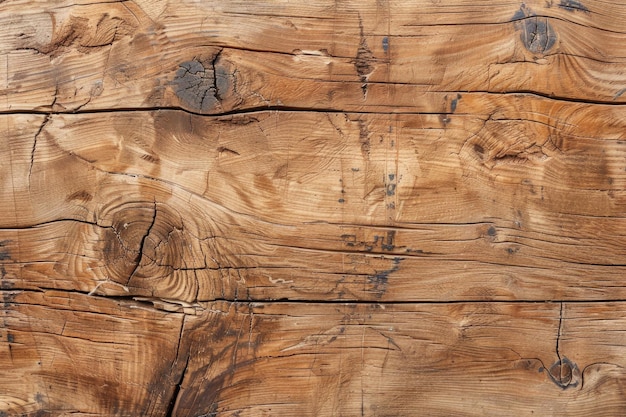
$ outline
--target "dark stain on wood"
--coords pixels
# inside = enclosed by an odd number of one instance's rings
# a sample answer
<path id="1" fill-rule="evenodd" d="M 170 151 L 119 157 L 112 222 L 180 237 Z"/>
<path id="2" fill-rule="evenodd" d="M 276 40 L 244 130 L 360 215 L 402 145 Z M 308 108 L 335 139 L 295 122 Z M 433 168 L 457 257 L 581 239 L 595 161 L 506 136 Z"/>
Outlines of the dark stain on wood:
<path id="1" fill-rule="evenodd" d="M 401 261 L 405 258 L 396 257 L 392 259 L 393 263 L 391 268 L 382 271 L 378 271 L 375 273 L 367 277 L 369 283 L 373 285 L 375 291 L 377 291 L 377 297 L 380 298 L 384 295 L 388 283 L 388 279 L 391 274 L 399 270 Z"/>
<path id="2" fill-rule="evenodd" d="M 534 17 L 525 21 L 521 34 L 521 38 L 526 48 L 533 53 L 540 53 L 542 54 L 550 50 L 556 42 L 557 37 L 547 18 Z"/>
<path id="3" fill-rule="evenodd" d="M 473 147 L 474 151 L 482 158 L 484 157 L 485 150 L 482 146 L 478 144 L 474 144 Z"/>
<path id="4" fill-rule="evenodd" d="M 221 146 L 217 148 L 218 153 L 222 154 L 223 153 L 230 154 L 238 156 L 240 156 L 240 153 L 236 151 L 226 147 Z"/>
<path id="5" fill-rule="evenodd" d="M 81 200 L 79 201 L 87 202 L 92 200 L 93 196 L 88 192 L 84 190 L 80 190 L 80 191 L 75 192 L 70 195 L 66 198 L 66 201 Z"/>
<path id="6" fill-rule="evenodd" d="M 4 291 L 2 294 L 2 300 L 4 308 L 7 309 L 15 305 L 15 298 L 17 294 L 16 292 L 8 292 Z M 6 289 L 3 285 L 2 289 Z"/>
<path id="7" fill-rule="evenodd" d="M 142 156 L 141 154 L 141 159 L 153 164 L 157 164 L 160 162 L 160 158 L 158 155 L 148 154 L 143 154 Z"/>
<path id="8" fill-rule="evenodd" d="M 369 48 L 365 37 L 361 37 L 361 40 L 357 52 L 354 63 L 355 68 L 362 82 L 366 82 L 366 76 L 372 72 L 373 68 L 371 64 L 373 57 L 372 51 Z"/>
<path id="9" fill-rule="evenodd" d="M 534 12 L 523 3 L 520 8 L 514 15 L 511 20 L 516 22 L 516 27 L 520 34 L 520 38 L 525 48 L 532 53 L 543 54 L 553 48 L 557 39 L 556 33 L 550 24 L 548 18 L 536 16 Z"/>
<path id="10" fill-rule="evenodd" d="M 396 231 L 392 230 L 387 232 L 385 242 L 381 245 L 383 250 L 390 251 L 394 250 L 395 247 L 394 242 Z"/>
<path id="11" fill-rule="evenodd" d="M 10 254 L 9 250 L 5 247 L 10 243 L 10 240 L 4 240 L 0 241 L 0 260 L 9 260 L 10 258 Z"/>
<path id="12" fill-rule="evenodd" d="M 375 248 L 380 248 L 381 251 L 390 252 L 396 250 L 395 240 L 396 232 L 394 229 L 386 232 L 385 236 L 378 235 L 374 235 L 372 240 L 357 240 L 357 236 L 354 234 L 344 234 L 340 236 L 341 239 L 346 246 L 352 248 L 358 248 L 355 250 L 363 250 L 367 252 L 373 252 Z M 405 247 L 401 246 L 400 249 Z"/>
<path id="13" fill-rule="evenodd" d="M 235 308 L 215 314 L 206 315 L 191 328 L 189 339 L 188 351 L 184 354 L 189 358 L 184 377 L 181 382 L 183 387 L 198 387 L 193 390 L 181 389 L 171 415 L 183 415 L 191 409 L 199 415 L 217 415 L 222 394 L 236 383 L 238 371 L 244 373 L 257 362 L 257 349 L 262 341 L 262 332 L 256 329 L 257 323 L 253 318 L 253 313 L 238 303 L 231 305 Z M 244 382 L 259 383 L 259 378 L 244 379 Z M 206 332 L 205 322 L 211 323 L 212 328 L 211 332 Z M 202 361 L 207 355 L 211 358 L 210 365 Z M 228 320 L 223 319 L 228 316 Z"/>
<path id="14" fill-rule="evenodd" d="M 456 110 L 458 105 L 459 99 L 460 101 L 462 97 L 461 94 L 457 94 L 456 98 L 452 99 L 451 102 L 451 113 L 454 113 Z"/>
<path id="15" fill-rule="evenodd" d="M 176 94 L 184 104 L 196 110 L 205 111 L 209 110 L 217 104 L 217 92 L 214 87 L 214 75 L 211 71 L 204 67 L 202 63 L 196 60 L 183 62 L 180 66 L 173 81 Z"/>
<path id="16" fill-rule="evenodd" d="M 12 283 L 4 280 L 4 278 L 6 275 L 6 270 L 3 265 L 0 265 L 0 289 L 10 289 L 14 286 L 13 285 Z"/>
<path id="17" fill-rule="evenodd" d="M 356 71 L 362 84 L 361 88 L 364 96 L 367 94 L 367 77 L 373 70 L 372 62 L 374 61 L 373 53 L 368 46 L 366 38 L 365 38 L 363 25 L 361 19 L 359 19 L 360 33 L 360 40 L 355 59 L 354 64 Z"/>
<path id="18" fill-rule="evenodd" d="M 526 6 L 523 2 L 519 10 L 517 10 L 511 19 L 511 21 L 516 21 L 524 19 L 529 16 L 535 15 L 526 7 Z"/>
<path id="19" fill-rule="evenodd" d="M 580 11 L 584 12 L 589 13 L 589 9 L 585 6 L 579 1 L 575 0 L 561 0 L 559 4 L 559 7 L 568 11 L 573 12 Z"/>
<path id="20" fill-rule="evenodd" d="M 188 107 L 192 110 L 202 112 L 206 112 L 211 110 L 220 105 L 223 96 L 228 90 L 230 85 L 229 80 L 229 75 L 224 68 L 219 66 L 219 61 L 220 53 L 218 52 L 211 59 L 209 63 L 196 58 L 192 60 L 181 63 L 172 82 L 175 93 L 183 105 Z"/>
<path id="21" fill-rule="evenodd" d="M 510 246 L 512 247 L 508 247 L 506 250 L 509 255 L 514 255 L 520 251 L 519 247 L 515 246 Z"/>
<path id="22" fill-rule="evenodd" d="M 369 159 L 370 152 L 371 148 L 371 142 L 369 136 L 369 130 L 366 123 L 362 120 L 358 120 L 359 134 L 359 140 L 361 147 L 361 153 L 365 159 Z"/>

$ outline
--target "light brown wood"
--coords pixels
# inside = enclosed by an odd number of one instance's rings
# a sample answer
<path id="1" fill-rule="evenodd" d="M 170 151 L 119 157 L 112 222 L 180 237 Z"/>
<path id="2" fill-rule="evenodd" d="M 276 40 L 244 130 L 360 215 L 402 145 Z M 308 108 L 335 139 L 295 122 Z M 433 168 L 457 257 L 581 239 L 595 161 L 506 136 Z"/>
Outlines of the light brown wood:
<path id="1" fill-rule="evenodd" d="M 626 101 L 626 76 L 623 70 L 626 58 L 622 20 L 626 17 L 626 4 L 585 1 L 585 11 L 537 0 L 521 5 L 517 2 L 457 2 L 443 5 L 426 1 L 415 3 L 385 1 L 345 2 L 318 1 L 306 8 L 279 2 L 264 4 L 171 1 L 131 1 L 77 5 L 70 2 L 25 6 L 22 1 L 0 4 L 5 29 L 0 52 L 0 66 L 6 87 L 0 109 L 68 111 L 117 108 L 179 106 L 199 113 L 218 113 L 240 108 L 279 106 L 360 111 L 403 111 L 449 112 L 441 97 L 459 92 L 483 91 L 495 94 L 523 91 L 564 98 L 618 103 Z M 554 39 L 551 47 L 538 35 L 536 45 L 523 34 L 549 23 Z M 190 62 L 203 71 L 182 76 Z M 197 92 L 185 92 L 185 87 L 195 78 Z M 424 100 L 423 95 L 441 98 L 437 100 Z M 211 94 L 202 103 L 203 91 Z"/>
<path id="2" fill-rule="evenodd" d="M 576 116 L 556 119 L 567 126 L 580 126 L 602 116 L 608 123 L 592 131 L 548 127 L 550 116 L 536 112 L 530 122 L 453 115 L 444 128 L 436 115 L 365 115 L 306 112 L 266 112 L 210 119 L 174 111 L 38 116 L 6 116 L 10 152 L 21 156 L 21 165 L 13 164 L 13 177 L 29 179 L 5 189 L 4 201 L 25 207 L 5 220 L 6 231 L 0 232 L 15 262 L 5 267 L 17 287 L 60 288 L 114 295 L 131 294 L 179 299 L 189 302 L 228 299 L 372 300 L 383 301 L 610 299 L 624 299 L 625 248 L 620 244 L 625 231 L 624 196 L 626 147 L 620 138 L 626 131 L 626 113 L 620 108 L 607 110 L 584 104 L 563 106 Z M 31 132 L 20 134 L 12 126 L 31 124 Z"/>
<path id="3" fill-rule="evenodd" d="M 179 337 L 183 328 L 184 314 L 163 312 L 132 301 L 119 301 L 73 293 L 53 291 L 39 292 L 2 290 L 0 358 L 3 364 L 0 374 L 0 415 L 164 415 L 185 363 L 176 360 L 179 353 Z"/>
<path id="4" fill-rule="evenodd" d="M 221 302 L 204 304 L 188 314 L 157 311 L 143 303 L 57 291 L 39 293 L 4 291 L 2 361 L 13 366 L 0 372 L 3 398 L 15 413 L 31 413 L 40 409 L 56 415 L 111 415 L 162 414 L 175 384 L 181 384 L 175 404 L 170 405 L 173 416 L 219 415 L 412 415 L 418 410 L 426 415 L 501 415 L 512 412 L 519 415 L 617 415 L 626 408 L 621 386 L 624 382 L 623 340 L 626 324 L 622 313 L 625 303 L 531 303 L 389 304 L 239 303 Z M 29 387 L 37 387 L 27 399 L 21 395 Z M 178 347 L 178 331 L 185 335 Z M 73 372 L 58 373 L 63 367 Z"/>
<path id="5" fill-rule="evenodd" d="M 372 1 L 244 2 L 139 0 L 110 2 L 21 0 L 0 3 L 0 262 L 0 362 L 0 415 L 171 416 L 490 415 L 621 416 L 625 414 L 624 385 L 626 238 L 626 4 L 622 1 Z"/>
<path id="6" fill-rule="evenodd" d="M 625 326 L 622 303 L 597 304 L 521 303 L 516 304 L 486 303 L 387 305 L 367 304 L 275 304 L 262 303 L 239 307 L 226 303 L 211 306 L 201 327 L 190 331 L 190 338 L 200 346 L 190 348 L 190 360 L 174 411 L 178 415 L 194 415 L 213 412 L 220 415 L 359 415 L 390 416 L 419 414 L 437 416 L 468 415 L 619 415 L 626 407 L 622 390 L 624 361 L 622 351 Z M 207 350 L 207 323 L 225 335 L 216 347 Z M 213 366 L 206 368 L 207 358 L 217 358 Z M 600 317 L 603 322 L 590 325 L 589 321 Z"/>

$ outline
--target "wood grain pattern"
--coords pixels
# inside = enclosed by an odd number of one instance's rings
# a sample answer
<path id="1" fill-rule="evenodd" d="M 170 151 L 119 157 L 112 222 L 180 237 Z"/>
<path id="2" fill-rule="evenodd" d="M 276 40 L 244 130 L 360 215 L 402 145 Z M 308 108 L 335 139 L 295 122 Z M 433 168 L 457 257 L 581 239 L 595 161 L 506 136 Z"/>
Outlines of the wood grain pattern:
<path id="1" fill-rule="evenodd" d="M 582 11 L 543 1 L 520 3 L 509 1 L 494 6 L 489 2 L 445 4 L 365 1 L 357 3 L 316 2 L 308 8 L 281 2 L 253 5 L 228 1 L 228 6 L 205 2 L 125 2 L 78 4 L 63 2 L 30 7 L 25 15 L 22 1 L 0 4 L 4 28 L 0 50 L 5 70 L 2 110 L 40 110 L 67 111 L 137 107 L 181 107 L 198 113 L 218 113 L 240 109 L 276 106 L 365 111 L 400 111 L 404 108 L 441 112 L 441 103 L 423 103 L 419 96 L 460 91 L 502 93 L 521 91 L 569 99 L 618 103 L 626 101 L 625 49 L 621 22 L 626 14 L 625 4 L 588 1 Z M 549 49 L 541 36 L 529 36 L 548 25 L 555 38 Z"/>
<path id="2" fill-rule="evenodd" d="M 436 115 L 365 115 L 306 112 L 274 112 L 209 119 L 173 111 L 37 117 L 29 137 L 9 135 L 9 145 L 14 155 L 23 155 L 21 167 L 13 163 L 13 176 L 29 180 L 7 189 L 3 201 L 31 201 L 4 224 L 11 229 L 1 232 L 15 262 L 4 267 L 14 274 L 4 279 L 20 287 L 77 289 L 115 295 L 156 296 L 194 302 L 218 298 L 394 301 L 508 299 L 546 300 L 561 299 L 622 299 L 625 248 L 618 244 L 624 236 L 625 119 L 622 109 L 607 111 L 586 104 L 570 110 L 575 116 L 554 118 L 567 126 L 559 129 L 549 126 L 550 115 L 534 114 L 531 120 L 494 119 L 455 115 L 444 125 Z M 577 127 L 600 116 L 609 123 L 592 133 Z M 21 124 L 18 117 L 6 116 L 9 126 Z M 78 178 L 63 193 L 68 177 Z"/>
<path id="3" fill-rule="evenodd" d="M 181 384 L 175 404 L 171 404 L 170 413 L 181 416 L 216 415 L 234 416 L 283 415 L 412 415 L 417 410 L 427 415 L 502 415 L 512 411 L 517 415 L 617 415 L 626 409 L 623 392 L 624 374 L 623 341 L 626 324 L 622 313 L 625 303 L 544 303 L 378 304 L 246 303 L 214 302 L 204 304 L 192 315 L 165 313 L 136 302 L 109 299 L 59 291 L 34 292 L 4 291 L 3 335 L 0 344 L 3 360 L 13 365 L 12 372 L 1 371 L 0 385 L 14 412 L 30 415 L 41 408 L 54 415 L 68 415 L 76 411 L 84 415 L 164 415 L 164 402 L 174 383 Z M 20 395 L 29 383 L 38 388 L 26 402 Z M 57 370 L 65 366 L 75 370 L 70 374 L 60 374 Z M 177 347 L 177 330 L 187 335 Z M 93 325 L 102 329 L 97 334 L 92 331 Z M 66 396 L 71 395 L 76 399 L 68 403 Z"/>
<path id="4" fill-rule="evenodd" d="M 202 347 L 191 347 L 189 363 L 174 410 L 177 415 L 195 415 L 214 412 L 220 415 L 350 415 L 387 416 L 420 414 L 438 416 L 461 415 L 586 415 L 617 415 L 624 411 L 622 349 L 624 336 L 623 303 L 601 305 L 545 303 L 525 303 L 511 304 L 489 303 L 384 305 L 370 304 L 255 304 L 238 307 L 227 303 L 212 306 L 207 321 L 224 336 L 216 347 L 206 350 L 207 331 L 204 327 L 192 330 L 189 337 Z M 208 369 L 204 357 L 220 359 Z M 602 323 L 589 325 L 589 318 L 602 317 Z M 216 323 L 223 321 L 229 324 L 221 327 Z"/>
<path id="5" fill-rule="evenodd" d="M 166 0 L 88 1 L 18 1 L 0 2 L 0 245 L 0 362 L 0 416 L 290 416 L 514 415 L 621 416 L 626 412 L 624 386 L 626 231 L 626 3 L 598 1 L 345 1 L 271 2 Z"/>
<path id="6" fill-rule="evenodd" d="M 183 326 L 183 314 L 159 311 L 131 301 L 119 301 L 59 291 L 36 292 L 2 290 L 2 329 L 0 333 L 0 356 L 3 366 L 0 372 L 0 415 L 164 415 L 185 363 L 176 362 L 179 346 L 179 336 Z"/>

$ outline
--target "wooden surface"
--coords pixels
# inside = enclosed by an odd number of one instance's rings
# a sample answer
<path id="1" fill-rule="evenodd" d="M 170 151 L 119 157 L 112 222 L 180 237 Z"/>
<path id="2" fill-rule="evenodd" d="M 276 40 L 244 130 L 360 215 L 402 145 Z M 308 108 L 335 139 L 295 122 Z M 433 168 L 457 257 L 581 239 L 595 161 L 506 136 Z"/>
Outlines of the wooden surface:
<path id="1" fill-rule="evenodd" d="M 626 303 L 626 2 L 592 1 L 372 1 L 244 2 L 139 0 L 107 2 L 25 1 L 0 2 L 0 252 L 0 416 L 220 416 L 587 415 L 622 416 L 626 413 Z"/>

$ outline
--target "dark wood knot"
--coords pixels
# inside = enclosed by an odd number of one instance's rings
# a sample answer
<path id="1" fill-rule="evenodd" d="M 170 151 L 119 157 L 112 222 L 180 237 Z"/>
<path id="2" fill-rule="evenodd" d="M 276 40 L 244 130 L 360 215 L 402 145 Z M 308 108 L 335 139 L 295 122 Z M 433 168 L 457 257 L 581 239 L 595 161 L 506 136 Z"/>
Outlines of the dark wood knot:
<path id="1" fill-rule="evenodd" d="M 581 376 L 580 371 L 577 365 L 565 357 L 556 362 L 549 368 L 548 373 L 551 379 L 555 384 L 563 389 L 579 386 Z"/>

